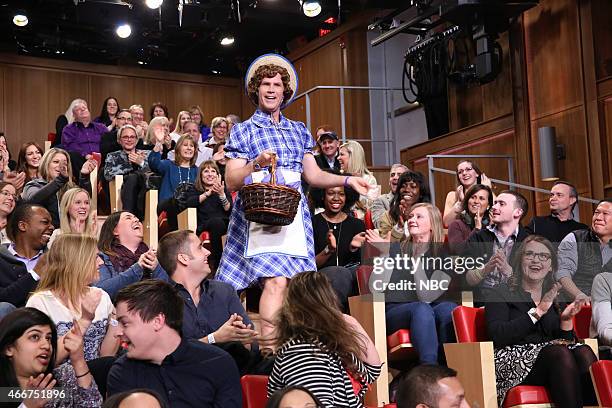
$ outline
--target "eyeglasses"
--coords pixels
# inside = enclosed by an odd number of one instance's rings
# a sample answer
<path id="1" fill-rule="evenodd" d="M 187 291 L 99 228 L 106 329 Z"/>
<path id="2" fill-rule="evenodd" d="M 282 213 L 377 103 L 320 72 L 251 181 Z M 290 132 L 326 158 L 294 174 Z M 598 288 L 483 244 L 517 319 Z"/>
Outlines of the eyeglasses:
<path id="1" fill-rule="evenodd" d="M 12 197 L 14 201 L 16 201 L 18 196 L 9 192 L 4 190 L 0 190 L 0 195 L 2 195 L 4 197 Z"/>
<path id="2" fill-rule="evenodd" d="M 121 140 L 134 140 L 138 138 L 134 135 L 124 135 L 126 136 L 121 136 Z"/>
<path id="3" fill-rule="evenodd" d="M 130 117 L 117 117 L 118 120 L 126 120 L 128 121 L 133 119 Z"/>
<path id="4" fill-rule="evenodd" d="M 458 175 L 461 175 L 468 172 L 470 172 L 474 169 L 471 167 L 467 167 L 467 168 L 459 170 L 457 172 Z"/>
<path id="5" fill-rule="evenodd" d="M 528 251 L 524 252 L 523 256 L 525 259 L 532 260 L 536 259 L 541 262 L 545 262 L 550 260 L 551 258 L 551 254 L 549 253 L 538 253 L 531 251 Z"/>

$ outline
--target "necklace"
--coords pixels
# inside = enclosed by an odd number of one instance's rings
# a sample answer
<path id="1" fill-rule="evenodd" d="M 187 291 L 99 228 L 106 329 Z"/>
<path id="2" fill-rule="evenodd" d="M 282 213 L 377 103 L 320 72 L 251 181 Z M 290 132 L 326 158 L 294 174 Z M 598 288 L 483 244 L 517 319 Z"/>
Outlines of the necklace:
<path id="1" fill-rule="evenodd" d="M 325 215 L 326 214 L 322 214 L 323 219 L 325 220 L 328 227 L 328 231 L 332 230 L 334 235 L 336 239 L 336 249 L 335 254 L 336 262 L 336 266 L 339 266 L 339 246 L 343 223 L 346 218 L 345 218 L 337 223 L 335 223 L 332 221 L 330 222 Z M 338 232 L 336 236 L 336 231 Z"/>

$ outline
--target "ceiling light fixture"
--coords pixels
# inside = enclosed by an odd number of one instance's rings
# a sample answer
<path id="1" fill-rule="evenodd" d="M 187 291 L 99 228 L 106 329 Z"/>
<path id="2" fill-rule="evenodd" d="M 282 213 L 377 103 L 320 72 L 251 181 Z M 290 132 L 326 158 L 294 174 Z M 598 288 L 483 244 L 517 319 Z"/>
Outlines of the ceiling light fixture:
<path id="1" fill-rule="evenodd" d="M 131 26 L 128 24 L 121 24 L 123 25 L 119 25 L 116 29 L 116 33 L 119 37 L 124 39 L 129 37 L 131 34 L 131 30 L 132 32 Z"/>
<path id="2" fill-rule="evenodd" d="M 319 15 L 321 13 L 322 9 L 320 2 L 316 0 L 303 0 L 301 4 L 302 4 L 302 10 L 304 14 L 308 17 L 315 17 Z"/>
<path id="3" fill-rule="evenodd" d="M 228 46 L 234 43 L 235 41 L 235 37 L 234 39 L 233 35 L 227 35 L 223 37 L 220 42 L 221 45 Z"/>
<path id="4" fill-rule="evenodd" d="M 27 25 L 29 21 L 27 15 L 23 12 L 18 12 L 14 15 L 13 20 L 13 22 L 16 26 L 23 27 Z"/>
<path id="5" fill-rule="evenodd" d="M 162 5 L 163 1 L 164 0 L 145 0 L 145 4 L 148 5 L 146 6 L 152 9 L 156 9 L 160 7 Z"/>

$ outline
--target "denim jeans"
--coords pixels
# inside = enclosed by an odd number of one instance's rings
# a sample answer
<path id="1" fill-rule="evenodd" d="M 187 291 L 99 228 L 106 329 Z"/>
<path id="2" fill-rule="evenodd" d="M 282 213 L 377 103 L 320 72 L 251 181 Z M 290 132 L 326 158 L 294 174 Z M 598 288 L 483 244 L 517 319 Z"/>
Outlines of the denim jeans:
<path id="1" fill-rule="evenodd" d="M 442 344 L 455 341 L 455 337 L 452 319 L 452 310 L 458 305 L 444 300 L 443 302 L 434 302 L 430 304 L 423 302 L 391 303 L 386 305 L 386 317 L 387 333 L 391 334 L 400 329 L 409 329 L 411 341 L 418 353 L 421 364 L 436 364 L 443 361 L 443 355 Z"/>

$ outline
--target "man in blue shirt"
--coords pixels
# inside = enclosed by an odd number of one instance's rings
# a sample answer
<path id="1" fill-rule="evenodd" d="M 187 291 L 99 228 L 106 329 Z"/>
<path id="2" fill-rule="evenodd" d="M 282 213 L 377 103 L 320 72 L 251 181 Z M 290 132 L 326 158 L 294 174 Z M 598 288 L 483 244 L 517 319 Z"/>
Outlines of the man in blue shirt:
<path id="1" fill-rule="evenodd" d="M 184 338 L 198 340 L 204 343 L 215 344 L 229 352 L 236 361 L 242 373 L 246 373 L 249 368 L 259 360 L 257 350 L 249 351 L 258 334 L 255 330 L 233 287 L 227 283 L 207 279 L 211 271 L 208 261 L 210 252 L 202 246 L 200 239 L 191 231 L 181 230 L 166 234 L 159 242 L 158 251 L 158 258 L 161 266 L 167 271 L 184 303 L 182 332 Z"/>
<path id="2" fill-rule="evenodd" d="M 181 338 L 183 307 L 183 300 L 171 285 L 157 280 L 147 280 L 128 286 L 119 292 L 116 299 L 117 317 L 120 327 L 119 335 L 127 352 L 114 363 L 109 373 L 107 386 L 109 395 L 138 388 L 152 389 L 160 394 L 168 404 L 174 408 L 192 407 L 205 408 L 240 408 L 242 404 L 239 373 L 233 360 L 227 353 L 220 349 L 201 342 Z"/>

